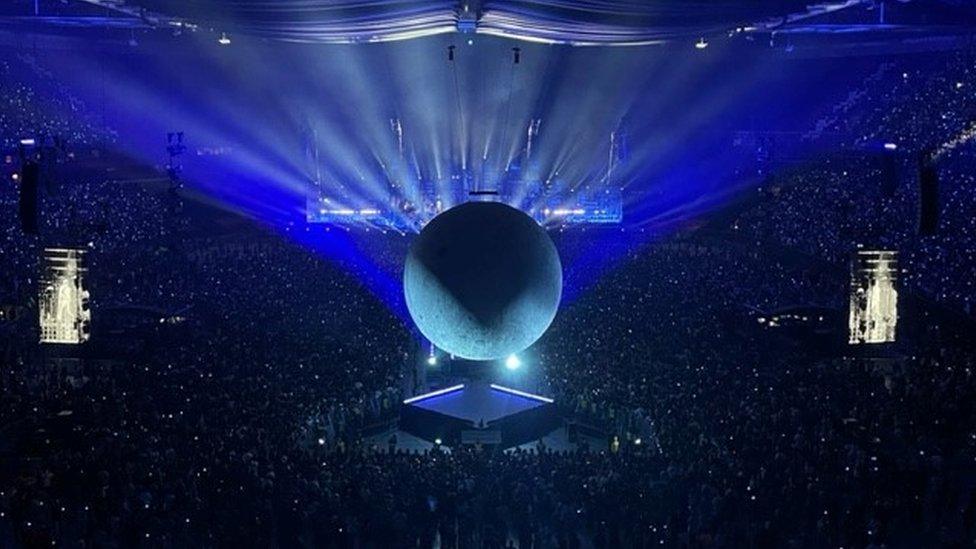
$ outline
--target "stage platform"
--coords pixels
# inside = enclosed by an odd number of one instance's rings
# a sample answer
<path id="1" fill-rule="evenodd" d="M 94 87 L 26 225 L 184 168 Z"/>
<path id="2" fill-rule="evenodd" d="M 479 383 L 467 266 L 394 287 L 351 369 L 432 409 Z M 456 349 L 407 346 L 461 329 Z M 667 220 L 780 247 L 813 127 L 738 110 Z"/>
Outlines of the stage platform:
<path id="1" fill-rule="evenodd" d="M 451 446 L 459 444 L 475 444 L 496 445 L 507 448 L 538 440 L 559 427 L 559 419 L 556 407 L 552 399 L 493 384 L 476 382 L 470 384 L 453 386 L 405 400 L 401 410 L 400 429 L 426 440 Z"/>
<path id="2" fill-rule="evenodd" d="M 546 434 L 541 438 L 514 447 L 503 449 L 508 453 L 516 450 L 529 451 L 573 452 L 583 449 L 593 452 L 599 452 L 608 450 L 607 438 L 603 437 L 591 437 L 578 434 L 572 438 L 565 427 L 560 427 L 555 430 Z M 436 447 L 433 443 L 396 428 L 384 432 L 375 434 L 364 439 L 366 444 L 372 451 L 384 453 L 394 451 L 418 454 L 425 454 Z M 452 453 L 452 447 L 443 444 L 437 447 L 440 452 Z"/>

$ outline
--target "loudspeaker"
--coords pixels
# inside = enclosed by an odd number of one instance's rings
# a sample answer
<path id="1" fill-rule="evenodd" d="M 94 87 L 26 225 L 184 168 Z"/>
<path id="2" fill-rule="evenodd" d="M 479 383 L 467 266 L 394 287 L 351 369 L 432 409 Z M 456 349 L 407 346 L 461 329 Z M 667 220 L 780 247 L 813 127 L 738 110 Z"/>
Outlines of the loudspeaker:
<path id="1" fill-rule="evenodd" d="M 23 232 L 27 234 L 38 234 L 38 205 L 39 167 L 37 163 L 33 162 L 28 162 L 22 165 L 21 176 L 19 207 L 19 215 Z"/>
<path id="2" fill-rule="evenodd" d="M 919 165 L 919 203 L 918 234 L 924 236 L 936 234 L 939 224 L 939 177 L 936 167 L 930 162 L 922 160 Z"/>

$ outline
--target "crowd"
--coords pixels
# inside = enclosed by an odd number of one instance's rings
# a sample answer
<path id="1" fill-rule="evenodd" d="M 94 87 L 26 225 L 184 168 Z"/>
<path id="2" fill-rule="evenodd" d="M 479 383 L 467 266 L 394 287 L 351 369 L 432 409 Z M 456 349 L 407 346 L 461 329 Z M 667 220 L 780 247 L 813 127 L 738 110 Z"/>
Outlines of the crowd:
<path id="1" fill-rule="evenodd" d="M 98 314 L 119 302 L 183 310 L 188 326 L 162 324 L 146 347 L 127 357 L 84 357 L 85 366 L 43 355 L 31 339 L 33 317 L 19 320 L 4 341 L 3 398 L 0 420 L 17 465 L 5 470 L 0 545 L 17 541 L 30 545 L 59 542 L 131 546 L 140 542 L 174 544 L 177 531 L 185 536 L 179 544 L 258 535 L 243 524 L 267 525 L 269 509 L 253 507 L 279 483 L 295 480 L 287 470 L 355 443 L 360 428 L 392 419 L 401 394 L 400 372 L 412 339 L 383 306 L 360 288 L 355 278 L 301 248 L 258 234 L 226 238 L 204 236 L 165 247 L 133 235 L 123 250 L 117 246 L 122 236 L 108 232 L 94 236 L 89 247 L 89 285 L 96 313 L 94 346 L 104 337 L 130 337 L 99 331 Z M 232 495 L 236 514 L 216 521 L 214 504 Z M 54 446 L 36 445 L 35 433 L 56 433 Z M 251 496 L 241 497 L 240 490 L 255 490 Z M 184 520 L 191 517 L 195 524 L 187 530 Z M 22 284 L 32 287 L 29 273 Z M 8 525 L 18 525 L 12 538 Z M 73 427 L 59 430 L 66 420 Z"/>
<path id="2" fill-rule="evenodd" d="M 753 330 L 754 312 L 803 303 L 842 306 L 845 277 L 801 268 L 744 246 L 693 235 L 629 250 L 610 274 L 566 307 L 536 350 L 553 396 L 578 419 L 602 421 L 618 440 L 602 448 L 574 452 L 522 451 L 507 454 L 474 448 L 424 454 L 387 453 L 362 441 L 360 428 L 391 419 L 404 389 L 403 368 L 414 349 L 410 333 L 357 280 L 297 246 L 252 234 L 189 240 L 158 263 L 180 262 L 173 285 L 156 287 L 192 302 L 199 323 L 190 331 L 161 331 L 151 346 L 135 357 L 81 366 L 42 360 L 29 344 L 14 348 L 0 378 L 5 396 L 1 415 L 8 440 L 17 443 L 0 495 L 0 540 L 28 545 L 159 546 L 246 544 L 390 546 L 439 543 L 449 547 L 694 545 L 804 546 L 958 542 L 974 534 L 970 478 L 976 434 L 970 429 L 973 355 L 944 344 L 934 332 L 912 358 L 879 367 L 861 359 L 824 359 Z M 591 245 L 598 235 L 568 234 L 558 240 L 561 249 Z M 93 287 L 109 293 L 127 280 L 92 274 Z M 400 236 L 387 236 L 389 246 L 403 246 Z"/>
<path id="3" fill-rule="evenodd" d="M 23 51 L 0 58 L 0 150 L 7 151 L 17 146 L 22 139 L 42 140 L 56 137 L 74 145 L 101 145 L 112 142 L 115 138 L 114 134 L 87 106 L 60 83 L 54 73 L 37 60 L 36 54 Z"/>
<path id="4" fill-rule="evenodd" d="M 142 347 L 121 355 L 66 356 L 36 344 L 36 315 L 0 320 L 0 546 L 141 547 L 235 546 L 474 547 L 861 547 L 961 546 L 976 537 L 976 386 L 972 345 L 934 311 L 904 322 L 902 353 L 879 357 L 827 354 L 763 330 L 756 315 L 799 305 L 844 310 L 847 300 L 846 259 L 857 244 L 901 249 L 907 288 L 965 308 L 973 302 L 973 234 L 970 152 L 964 146 L 946 155 L 942 233 L 921 238 L 904 224 L 914 197 L 904 186 L 889 194 L 876 185 L 879 167 L 837 158 L 789 173 L 764 190 L 765 200 L 740 213 L 727 233 L 705 231 L 660 239 L 612 230 L 563 233 L 556 237 L 574 293 L 532 352 L 550 393 L 568 418 L 604 429 L 607 444 L 573 451 L 456 448 L 418 453 L 373 446 L 362 433 L 394 423 L 400 400 L 418 389 L 410 371 L 420 343 L 385 295 L 364 284 L 366 263 L 395 269 L 409 239 L 373 232 L 356 251 L 372 258 L 341 262 L 291 241 L 300 237 L 249 226 L 224 235 L 197 230 L 166 190 L 70 181 L 46 198 L 43 236 L 24 236 L 17 225 L 15 186 L 0 186 L 0 302 L 33 310 L 41 248 L 68 238 L 89 250 L 88 284 L 95 313 L 94 340 L 129 335 L 99 333 L 99 313 L 125 303 L 179 312 L 184 321 L 159 323 Z M 880 70 L 850 102 L 858 112 L 884 92 L 885 108 L 844 131 L 872 126 L 910 151 L 956 125 L 926 126 L 908 115 L 923 86 L 880 92 L 894 65 Z M 957 77 L 951 66 L 910 73 L 937 88 Z M 825 261 L 812 264 L 775 250 L 797 249 Z M 596 253 L 614 258 L 611 265 L 586 261 Z"/>
<path id="5" fill-rule="evenodd" d="M 976 73 L 969 52 L 944 59 L 927 56 L 888 62 L 828 118 L 827 131 L 841 137 L 841 154 L 829 159 L 818 158 L 808 164 L 784 171 L 762 189 L 762 203 L 742 213 L 733 229 L 756 240 L 800 249 L 839 266 L 844 266 L 858 247 L 900 251 L 904 287 L 973 316 L 976 276 L 976 196 L 973 192 L 976 175 L 972 172 L 974 144 L 967 140 L 976 111 L 972 106 L 976 95 Z M 939 224 L 935 234 L 918 233 L 919 206 L 918 159 L 935 155 L 939 179 Z"/>
<path id="6" fill-rule="evenodd" d="M 648 247 L 632 255 L 559 319 L 540 347 L 557 399 L 591 414 L 617 421 L 623 438 L 658 450 L 687 490 L 687 516 L 672 515 L 671 529 L 689 534 L 680 543 L 725 546 L 840 546 L 953 544 L 970 538 L 972 531 L 971 486 L 947 481 L 971 476 L 974 433 L 952 418 L 973 414 L 966 401 L 973 387 L 971 351 L 948 343 L 936 327 L 922 337 L 931 343 L 912 347 L 917 356 L 900 360 L 816 357 L 809 351 L 769 337 L 768 332 L 747 327 L 756 322 L 749 309 L 772 310 L 804 300 L 833 308 L 843 299 L 846 274 L 794 269 L 768 252 L 735 248 L 734 242 L 708 244 L 698 236 Z M 635 409 L 655 422 L 649 433 L 625 431 L 633 422 L 619 422 Z"/>

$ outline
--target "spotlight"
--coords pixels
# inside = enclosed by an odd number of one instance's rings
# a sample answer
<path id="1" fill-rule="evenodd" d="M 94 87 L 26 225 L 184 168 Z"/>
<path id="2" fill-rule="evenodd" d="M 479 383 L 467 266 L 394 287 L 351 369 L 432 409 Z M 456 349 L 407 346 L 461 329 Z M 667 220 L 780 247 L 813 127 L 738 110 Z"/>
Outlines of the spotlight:
<path id="1" fill-rule="evenodd" d="M 700 50 L 704 49 L 708 47 L 708 43 L 703 37 L 695 44 L 695 48 Z"/>
<path id="2" fill-rule="evenodd" d="M 637 438 L 634 440 L 634 444 L 639 446 L 640 445 L 642 444 L 642 440 L 641 438 Z"/>
<path id="3" fill-rule="evenodd" d="M 442 440 L 439 438 L 435 438 L 434 443 L 439 446 L 440 445 L 442 444 Z"/>
<path id="4" fill-rule="evenodd" d="M 510 370 L 516 370 L 521 366 L 521 362 L 518 356 L 514 354 L 507 356 L 505 363 L 506 368 Z"/>
<path id="5" fill-rule="evenodd" d="M 437 357 L 434 355 L 430 355 L 427 359 L 426 361 L 429 366 L 435 366 L 437 363 Z"/>
<path id="6" fill-rule="evenodd" d="M 222 32 L 217 42 L 221 45 L 228 45 L 232 42 L 231 41 L 230 39 L 225 32 Z"/>

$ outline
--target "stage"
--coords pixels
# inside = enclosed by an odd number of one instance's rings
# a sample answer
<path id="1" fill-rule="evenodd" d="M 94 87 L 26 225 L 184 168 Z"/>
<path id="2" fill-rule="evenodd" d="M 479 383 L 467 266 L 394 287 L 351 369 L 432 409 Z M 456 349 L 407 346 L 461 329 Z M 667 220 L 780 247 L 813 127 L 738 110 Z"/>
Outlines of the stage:
<path id="1" fill-rule="evenodd" d="M 559 427 L 560 421 L 553 399 L 490 383 L 474 382 L 441 389 L 405 400 L 401 409 L 400 428 L 406 432 L 428 441 L 451 446 L 459 444 L 475 444 L 496 445 L 506 448 L 517 446 L 542 438 Z"/>

